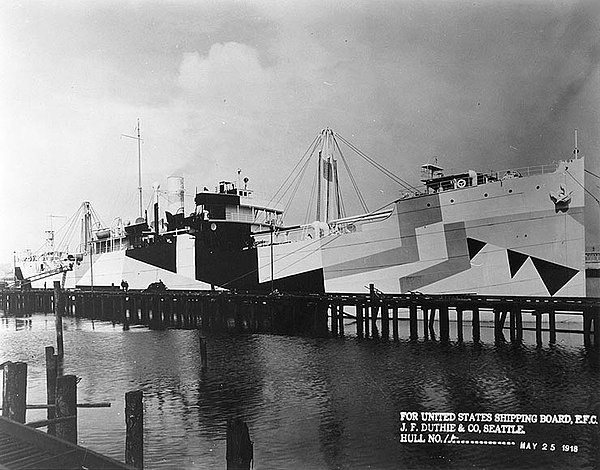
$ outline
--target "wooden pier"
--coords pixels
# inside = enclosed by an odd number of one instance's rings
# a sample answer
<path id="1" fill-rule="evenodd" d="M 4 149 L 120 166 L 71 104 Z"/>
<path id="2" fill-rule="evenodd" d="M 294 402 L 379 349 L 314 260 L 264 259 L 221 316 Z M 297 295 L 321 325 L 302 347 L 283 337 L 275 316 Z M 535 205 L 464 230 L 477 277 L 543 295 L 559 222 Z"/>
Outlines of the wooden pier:
<path id="1" fill-rule="evenodd" d="M 511 342 L 523 341 L 523 332 L 529 330 L 535 331 L 536 343 L 541 346 L 546 335 L 549 344 L 555 343 L 557 333 L 583 334 L 585 347 L 600 347 L 600 299 L 509 296 L 403 294 L 381 294 L 371 286 L 370 293 L 308 294 L 304 295 L 280 293 L 266 294 L 243 293 L 228 291 L 168 291 L 156 292 L 109 290 L 71 290 L 59 295 L 59 309 L 63 314 L 120 323 L 125 328 L 135 325 L 145 325 L 155 329 L 174 328 L 213 330 L 227 330 L 325 336 L 344 336 L 349 317 L 356 322 L 357 336 L 363 338 L 402 338 L 463 342 L 466 331 L 466 314 L 470 319 L 471 337 L 474 343 L 480 342 L 483 316 L 493 321 L 494 339 L 498 342 L 506 341 L 506 333 Z M 0 291 L 0 308 L 8 315 L 25 315 L 32 312 L 53 312 L 55 292 L 51 290 L 31 289 L 32 290 Z M 571 330 L 557 328 L 556 315 L 579 318 L 583 329 Z M 450 321 L 456 322 L 456 338 L 450 338 Z M 535 326 L 525 326 L 526 316 L 535 322 Z"/>
<path id="2" fill-rule="evenodd" d="M 127 465 L 88 449 L 50 435 L 4 417 L 0 417 L 0 469 L 59 469 L 63 470 L 88 468 L 89 469 L 134 469 L 134 467 Z"/>

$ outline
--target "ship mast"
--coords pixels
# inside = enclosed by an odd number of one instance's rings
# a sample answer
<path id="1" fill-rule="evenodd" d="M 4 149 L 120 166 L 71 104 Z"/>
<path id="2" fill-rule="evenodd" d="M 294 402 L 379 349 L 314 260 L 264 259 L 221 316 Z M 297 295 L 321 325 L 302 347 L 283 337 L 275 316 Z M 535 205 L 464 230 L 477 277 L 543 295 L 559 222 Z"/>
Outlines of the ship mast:
<path id="1" fill-rule="evenodd" d="M 143 213 L 142 190 L 142 183 L 141 160 L 141 140 L 140 122 L 138 117 L 137 122 L 137 136 L 133 136 L 124 134 L 121 134 L 121 136 L 126 137 L 137 140 L 138 152 L 138 181 L 139 203 L 139 217 L 143 218 L 144 214 Z"/>
<path id="2" fill-rule="evenodd" d="M 334 217 L 332 213 L 335 209 L 335 217 L 340 218 L 342 213 L 340 192 L 337 170 L 337 161 L 335 158 L 334 153 L 336 146 L 335 136 L 332 129 L 326 128 L 321 133 L 320 140 L 321 149 L 319 151 L 317 210 L 316 219 L 321 222 L 322 215 L 326 223 Z M 324 214 L 321 213 L 321 203 L 322 199 L 324 203 Z M 322 177 L 325 181 L 325 187 L 323 188 L 321 182 Z"/>

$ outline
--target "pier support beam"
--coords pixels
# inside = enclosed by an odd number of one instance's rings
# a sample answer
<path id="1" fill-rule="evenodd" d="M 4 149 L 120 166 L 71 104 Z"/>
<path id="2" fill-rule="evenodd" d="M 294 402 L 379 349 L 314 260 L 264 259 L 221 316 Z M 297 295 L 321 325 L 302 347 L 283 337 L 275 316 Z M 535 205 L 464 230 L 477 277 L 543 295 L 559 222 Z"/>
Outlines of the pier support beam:
<path id="1" fill-rule="evenodd" d="M 339 324 L 338 319 L 338 309 L 337 305 L 332 303 L 329 307 L 330 315 L 331 332 L 334 337 L 338 335 L 338 328 Z"/>
<path id="2" fill-rule="evenodd" d="M 541 347 L 542 345 L 542 312 L 540 311 L 534 311 L 536 327 L 536 343 L 537 347 Z"/>
<path id="3" fill-rule="evenodd" d="M 478 308 L 473 308 L 472 311 L 472 330 L 473 342 L 476 344 L 480 343 L 480 337 L 481 333 L 480 326 L 480 313 Z"/>
<path id="4" fill-rule="evenodd" d="M 447 305 L 441 305 L 439 309 L 440 321 L 440 340 L 443 342 L 449 342 L 449 313 Z"/>
<path id="5" fill-rule="evenodd" d="M 457 339 L 459 343 L 462 343 L 464 339 L 463 336 L 463 312 L 462 308 L 458 307 L 456 307 L 457 325 Z"/>
<path id="6" fill-rule="evenodd" d="M 429 326 L 428 324 L 429 329 L 429 333 L 431 340 L 435 341 L 436 337 L 434 326 L 436 311 L 436 307 L 432 307 L 430 310 L 429 321 Z"/>
<path id="7" fill-rule="evenodd" d="M 556 311 L 552 310 L 548 312 L 549 318 L 549 343 L 551 344 L 555 344 L 556 342 L 556 321 L 555 312 Z"/>
<path id="8" fill-rule="evenodd" d="M 362 338 L 364 334 L 364 326 L 363 309 L 363 305 L 359 303 L 360 304 L 356 304 L 357 330 L 357 337 Z"/>
<path id="9" fill-rule="evenodd" d="M 339 328 L 338 326 L 339 334 L 340 336 L 344 336 L 345 333 L 344 328 L 344 307 L 341 303 L 338 307 L 338 318 Z"/>
<path id="10" fill-rule="evenodd" d="M 417 309 L 417 305 L 412 303 L 409 307 L 409 319 L 410 339 L 414 341 L 418 339 L 418 328 Z"/>
<path id="11" fill-rule="evenodd" d="M 399 325 L 398 306 L 394 305 L 392 309 L 392 335 L 394 340 L 397 341 L 399 338 Z"/>
<path id="12" fill-rule="evenodd" d="M 389 308 L 387 304 L 386 303 L 382 303 L 380 308 L 381 312 L 382 333 L 382 337 L 386 339 L 389 338 Z"/>

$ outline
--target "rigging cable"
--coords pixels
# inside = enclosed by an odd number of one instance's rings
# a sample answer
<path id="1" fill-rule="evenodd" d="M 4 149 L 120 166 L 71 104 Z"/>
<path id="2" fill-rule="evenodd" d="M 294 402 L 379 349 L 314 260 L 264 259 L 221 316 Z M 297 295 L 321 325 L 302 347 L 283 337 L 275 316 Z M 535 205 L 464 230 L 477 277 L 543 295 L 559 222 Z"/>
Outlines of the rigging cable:
<path id="1" fill-rule="evenodd" d="M 296 178 L 297 180 L 296 184 L 284 209 L 284 212 L 288 210 L 299 188 L 308 167 L 310 160 L 311 159 L 307 159 L 302 168 L 300 171 L 299 176 Z"/>
<path id="2" fill-rule="evenodd" d="M 318 136 L 316 136 L 308 147 L 305 152 L 296 164 L 295 166 L 274 194 L 269 201 L 269 205 L 276 199 L 280 191 L 282 191 L 286 186 L 289 179 L 293 176 L 295 171 L 301 164 L 308 153 L 311 149 L 316 143 L 318 139 Z M 278 200 L 279 201 L 284 196 L 280 196 Z M 314 148 L 310 153 L 314 152 Z M 283 192 L 285 193 L 287 190 Z"/>
<path id="3" fill-rule="evenodd" d="M 365 212 L 369 212 L 366 202 L 351 171 L 349 166 L 346 160 L 336 139 L 334 141 L 346 170 L 347 171 L 352 184 L 358 197 L 362 207 Z"/>
<path id="4" fill-rule="evenodd" d="M 279 197 L 276 202 L 276 204 L 279 204 L 289 191 L 293 184 L 300 184 L 303 175 L 306 167 L 311 160 L 311 158 L 315 151 L 318 144 L 316 141 L 311 152 L 302 165 L 302 169 L 298 172 L 287 186 L 285 190 Z M 289 207 L 291 202 L 291 198 L 287 205 Z M 306 156 L 306 153 L 302 158 L 303 160 Z"/>
<path id="5" fill-rule="evenodd" d="M 417 191 L 417 188 L 411 185 L 377 162 L 363 152 L 339 134 L 335 133 L 343 143 L 344 143 L 360 156 L 391 179 L 401 186 L 405 189 L 411 191 Z"/>
<path id="6" fill-rule="evenodd" d="M 309 218 L 313 208 L 317 185 L 318 179 L 318 172 L 315 172 L 313 179 L 313 181 L 311 191 L 309 198 L 309 202 L 307 205 L 307 207 L 304 219 L 304 223 L 307 224 L 309 223 Z"/>
<path id="7" fill-rule="evenodd" d="M 564 171 L 578 184 L 578 185 L 582 187 L 585 192 L 587 192 L 600 206 L 600 199 L 599 199 L 594 195 L 583 185 L 567 170 Z"/>

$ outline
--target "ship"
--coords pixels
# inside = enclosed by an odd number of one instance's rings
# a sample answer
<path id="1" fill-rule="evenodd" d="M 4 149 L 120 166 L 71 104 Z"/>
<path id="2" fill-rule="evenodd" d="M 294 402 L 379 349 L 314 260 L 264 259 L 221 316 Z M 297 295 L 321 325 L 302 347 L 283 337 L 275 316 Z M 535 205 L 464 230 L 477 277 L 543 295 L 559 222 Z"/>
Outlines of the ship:
<path id="1" fill-rule="evenodd" d="M 158 281 L 170 289 L 224 289 L 253 292 L 344 293 L 367 292 L 369 284 L 383 293 L 453 293 L 571 297 L 583 297 L 597 291 L 597 269 L 586 272 L 585 189 L 585 158 L 579 154 L 576 142 L 573 157 L 544 165 L 504 171 L 445 171 L 436 161 L 422 164 L 420 186 L 412 185 L 394 175 L 333 130 L 326 127 L 317 136 L 297 167 L 304 173 L 312 161 L 315 169 L 316 213 L 312 222 L 286 226 L 281 204 L 256 198 L 247 181 L 220 180 L 213 192 L 205 188 L 194 195 L 194 209 L 186 214 L 183 199 L 183 178 L 171 177 L 169 193 L 179 195 L 180 205 L 159 216 L 158 189 L 153 218 L 141 215 L 134 223 L 92 230 L 90 203 L 84 203 L 81 210 L 87 237 L 78 253 L 60 255 L 55 267 L 45 267 L 46 279 L 21 268 L 20 283 L 40 284 L 59 277 L 67 288 L 119 287 L 125 281 L 130 288 L 143 289 Z M 355 215 L 346 215 L 340 188 L 340 167 L 346 167 L 354 187 L 356 183 L 339 145 L 352 149 L 400 185 L 398 197 L 376 210 L 369 210 L 359 192 L 363 210 Z M 299 187 L 288 176 L 286 189 Z"/>

